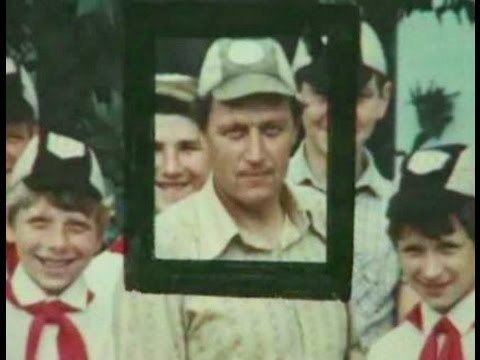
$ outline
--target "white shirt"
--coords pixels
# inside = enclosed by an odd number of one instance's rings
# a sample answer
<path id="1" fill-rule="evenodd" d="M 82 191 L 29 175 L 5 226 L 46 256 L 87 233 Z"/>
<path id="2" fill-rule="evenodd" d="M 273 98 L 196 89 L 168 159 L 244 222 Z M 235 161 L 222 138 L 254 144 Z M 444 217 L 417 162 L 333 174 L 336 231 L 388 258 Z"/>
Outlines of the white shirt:
<path id="1" fill-rule="evenodd" d="M 115 358 L 112 331 L 112 296 L 107 292 L 94 293 L 94 299 L 87 304 L 87 294 L 90 289 L 85 278 L 82 274 L 75 282 L 60 295 L 57 299 L 69 305 L 80 309 L 80 311 L 65 314 L 73 322 L 81 334 L 86 347 L 89 360 L 107 360 Z M 13 360 L 24 360 L 28 335 L 33 316 L 27 312 L 17 308 L 6 300 L 6 359 Z M 20 262 L 11 278 L 12 290 L 19 303 L 24 306 L 42 301 L 55 299 L 46 295 L 32 280 Z M 44 327 L 40 340 L 37 355 L 37 360 L 58 360 L 58 355 L 56 338 L 59 330 L 57 325 L 52 324 Z"/>
<path id="2" fill-rule="evenodd" d="M 373 345 L 368 356 L 367 360 L 383 360 L 387 358 L 390 360 L 414 360 L 418 359 L 427 339 L 433 328 L 441 318 L 443 316 L 430 308 L 425 304 L 422 304 L 420 308 L 423 321 L 423 330 L 421 331 L 409 321 L 405 321 L 393 330 L 388 333 Z M 475 329 L 474 325 L 475 317 L 475 290 L 446 314 L 451 323 L 460 331 L 464 360 L 475 360 Z"/>

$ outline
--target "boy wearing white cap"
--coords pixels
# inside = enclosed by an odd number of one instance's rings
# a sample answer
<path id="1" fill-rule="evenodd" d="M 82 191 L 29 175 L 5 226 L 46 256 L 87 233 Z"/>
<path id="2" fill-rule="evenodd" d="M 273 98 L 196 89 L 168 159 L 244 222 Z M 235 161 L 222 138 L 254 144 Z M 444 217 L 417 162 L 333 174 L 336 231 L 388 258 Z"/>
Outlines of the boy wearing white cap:
<path id="1" fill-rule="evenodd" d="M 114 350 L 112 336 L 112 300 L 110 294 L 88 283 L 84 275 L 84 270 L 103 245 L 104 233 L 109 220 L 109 212 L 105 202 L 105 189 L 101 172 L 94 153 L 84 144 L 78 141 L 58 134 L 42 132 L 31 140 L 13 169 L 11 180 L 11 188 L 7 194 L 8 225 L 18 252 L 19 262 L 6 282 L 6 359 L 114 359 Z"/>
<path id="2" fill-rule="evenodd" d="M 418 151 L 405 160 L 399 191 L 391 200 L 388 212 L 390 222 L 389 231 L 400 257 L 405 280 L 421 298 L 421 302 L 414 307 L 399 326 L 387 334 L 372 346 L 368 359 L 372 360 L 385 359 L 385 353 L 391 359 L 450 360 L 473 360 L 475 356 L 475 164 L 473 149 L 457 144 L 434 147 Z"/>
<path id="3" fill-rule="evenodd" d="M 155 248 L 157 257 L 207 260 L 300 261 L 323 262 L 326 256 L 324 229 L 318 226 L 324 214 L 317 214 L 318 207 L 308 207 L 305 200 L 313 200 L 310 189 L 303 189 L 309 196 L 286 184 L 284 177 L 287 169 L 291 148 L 295 141 L 297 116 L 294 79 L 282 49 L 273 39 L 222 39 L 214 41 L 205 57 L 199 79 L 199 97 L 197 123 L 204 134 L 211 153 L 212 175 L 199 192 L 173 205 L 155 219 Z M 253 360 L 344 359 L 349 350 L 347 310 L 341 301 L 322 301 L 171 295 L 152 295 L 132 293 L 123 297 L 123 311 L 120 315 L 120 354 L 126 358 L 205 359 L 249 359 Z"/>
<path id="4" fill-rule="evenodd" d="M 196 92 L 196 80 L 189 76 L 181 74 L 157 74 L 155 79 L 157 100 L 154 120 L 155 130 L 155 203 L 156 213 L 163 211 L 168 207 L 200 189 L 208 178 L 210 168 L 208 150 L 204 135 L 192 118 L 191 108 Z"/>
<path id="5" fill-rule="evenodd" d="M 359 71 L 359 89 L 356 107 L 355 215 L 354 220 L 354 260 L 352 284 L 351 309 L 355 327 L 365 351 L 380 336 L 387 332 L 394 324 L 394 294 L 399 278 L 399 267 L 395 252 L 386 232 L 387 222 L 385 215 L 387 202 L 392 192 L 392 186 L 379 172 L 370 153 L 365 144 L 374 131 L 376 125 L 384 117 L 390 100 L 392 84 L 387 77 L 386 61 L 380 41 L 372 28 L 365 22 L 361 22 L 360 34 L 361 65 Z M 318 45 L 315 51 L 313 45 L 300 38 L 292 64 L 300 90 L 300 94 L 304 107 L 302 116 L 305 133 L 305 138 L 292 158 L 289 166 L 288 179 L 294 183 L 312 188 L 322 195 L 326 204 L 327 155 L 328 151 L 327 130 L 329 121 L 328 100 L 329 76 Z M 318 40 L 327 45 L 328 38 L 324 37 Z"/>

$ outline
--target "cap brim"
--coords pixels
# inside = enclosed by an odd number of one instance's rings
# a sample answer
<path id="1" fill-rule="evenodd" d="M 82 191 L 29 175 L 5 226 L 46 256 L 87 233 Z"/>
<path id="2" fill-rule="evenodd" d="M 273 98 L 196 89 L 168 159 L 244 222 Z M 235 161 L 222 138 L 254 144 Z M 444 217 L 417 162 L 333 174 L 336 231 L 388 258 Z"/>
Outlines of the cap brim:
<path id="1" fill-rule="evenodd" d="M 232 100 L 254 94 L 265 93 L 270 93 L 294 97 L 295 95 L 295 90 L 287 86 L 287 84 L 276 78 L 265 74 L 246 74 L 236 77 L 224 82 L 223 84 L 213 89 L 212 92 L 213 97 L 218 100 Z"/>

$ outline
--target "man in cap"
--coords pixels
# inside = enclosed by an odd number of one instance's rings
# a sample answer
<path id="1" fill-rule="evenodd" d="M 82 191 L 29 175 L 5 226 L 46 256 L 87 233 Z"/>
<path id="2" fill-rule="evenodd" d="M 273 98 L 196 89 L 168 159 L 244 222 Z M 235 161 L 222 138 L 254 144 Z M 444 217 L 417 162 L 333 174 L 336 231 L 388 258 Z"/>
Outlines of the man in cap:
<path id="1" fill-rule="evenodd" d="M 388 79 L 385 58 L 381 44 L 373 29 L 365 22 L 361 22 L 360 34 L 361 65 L 359 71 L 359 88 L 356 107 L 356 128 L 355 141 L 356 145 L 355 190 L 354 245 L 354 260 L 351 302 L 353 321 L 365 351 L 372 342 L 391 328 L 394 322 L 394 291 L 399 279 L 399 270 L 395 252 L 387 236 L 385 210 L 387 201 L 392 192 L 390 183 L 380 174 L 365 143 L 374 131 L 376 125 L 385 115 L 390 99 L 392 84 Z M 318 43 L 312 38 L 309 42 L 302 38 L 299 40 L 293 63 L 301 99 L 304 105 L 302 117 L 305 134 L 305 138 L 292 158 L 289 168 L 288 179 L 294 183 L 312 188 L 322 195 L 326 206 L 327 155 L 328 151 L 327 132 L 329 120 L 328 97 L 330 82 L 326 67 L 326 60 L 320 50 L 328 45 L 328 38 L 319 36 Z"/>
<path id="2" fill-rule="evenodd" d="M 112 293 L 104 291 L 104 285 L 100 279 L 111 274 L 95 273 L 96 277 L 87 278 L 84 271 L 102 247 L 106 228 L 110 217 L 102 174 L 94 153 L 82 142 L 51 132 L 42 132 L 31 140 L 18 160 L 11 175 L 11 187 L 7 194 L 7 207 L 8 213 L 7 226 L 11 228 L 12 239 L 18 251 L 19 262 L 6 284 L 7 358 L 12 359 L 102 359 L 114 359 L 114 349 L 112 338 Z M 115 269 L 104 269 L 113 273 Z"/>
<path id="3" fill-rule="evenodd" d="M 318 207 L 306 205 L 305 196 L 286 184 L 284 178 L 296 132 L 295 83 L 284 53 L 279 44 L 270 38 L 254 39 L 235 39 L 221 38 L 213 42 L 205 57 L 199 79 L 199 97 L 197 122 L 204 133 L 211 154 L 212 176 L 198 193 L 172 206 L 156 218 L 155 229 L 156 257 L 212 260 L 325 261 L 325 245 Z M 125 295 L 119 321 L 121 352 L 125 357 L 183 359 L 318 359 L 343 359 L 348 351 L 348 324 L 346 306 L 339 301 L 322 301 L 137 294 Z"/>
<path id="4" fill-rule="evenodd" d="M 400 257 L 405 280 L 419 295 L 421 300 L 410 312 L 402 323 L 372 346 L 369 356 L 370 360 L 385 359 L 386 353 L 390 359 L 451 360 L 473 360 L 475 356 L 475 169 L 474 150 L 458 144 L 453 144 L 423 149 L 408 157 L 404 162 L 400 187 L 390 203 L 388 214 L 390 220 L 389 231 Z"/>

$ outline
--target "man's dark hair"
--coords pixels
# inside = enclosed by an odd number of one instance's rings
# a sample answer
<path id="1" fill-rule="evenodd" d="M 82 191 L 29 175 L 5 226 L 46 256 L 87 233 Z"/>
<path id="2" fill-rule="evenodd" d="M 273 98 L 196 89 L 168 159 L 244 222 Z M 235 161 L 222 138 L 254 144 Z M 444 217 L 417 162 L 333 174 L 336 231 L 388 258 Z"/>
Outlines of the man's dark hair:
<path id="1" fill-rule="evenodd" d="M 426 214 L 411 220 L 396 221 L 395 219 L 391 219 L 388 229 L 390 237 L 396 246 L 401 239 L 401 234 L 407 225 L 423 235 L 431 239 L 438 239 L 442 236 L 448 235 L 454 232 L 454 226 L 452 220 L 452 216 L 456 216 L 471 240 L 475 243 L 475 200 L 469 197 L 458 195 L 458 203 L 452 206 L 453 211 L 433 217 Z"/>
<path id="2" fill-rule="evenodd" d="M 192 108 L 191 116 L 201 131 L 205 131 L 208 125 L 208 121 L 212 103 L 213 97 L 209 94 L 204 97 L 197 97 L 194 102 Z M 300 122 L 300 118 L 302 109 L 300 102 L 294 97 L 290 97 L 289 99 L 292 115 L 296 126 L 299 126 Z M 246 97 L 238 99 L 225 101 L 225 103 L 229 104 L 234 104 L 246 98 Z M 283 98 L 283 96 L 274 94 L 279 99 Z"/>

